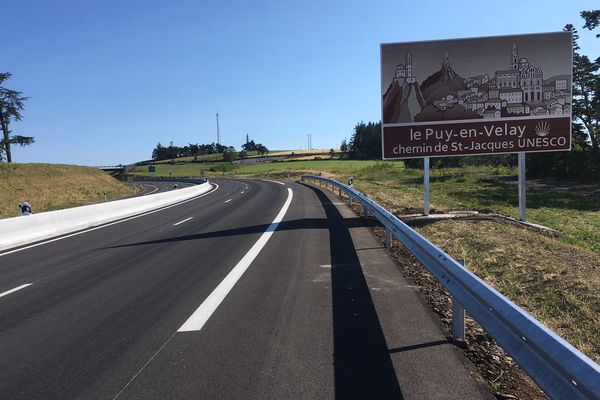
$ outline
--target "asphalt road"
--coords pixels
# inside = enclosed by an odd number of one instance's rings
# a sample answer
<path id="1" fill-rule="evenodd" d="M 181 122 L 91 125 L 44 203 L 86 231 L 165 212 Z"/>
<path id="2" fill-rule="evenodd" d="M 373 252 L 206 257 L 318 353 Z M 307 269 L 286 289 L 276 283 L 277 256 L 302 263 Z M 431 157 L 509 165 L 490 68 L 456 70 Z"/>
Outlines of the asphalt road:
<path id="1" fill-rule="evenodd" d="M 129 220 L 24 250 L 0 255 L 0 399 L 245 399 L 484 398 L 490 394 L 472 379 L 470 369 L 453 346 L 444 344 L 442 331 L 411 286 L 403 282 L 371 234 L 352 213 L 331 196 L 311 187 L 288 182 L 219 180 L 214 191 L 187 202 Z M 400 306 L 410 311 L 410 322 L 397 311 Z M 398 295 L 403 304 L 393 302 Z"/>

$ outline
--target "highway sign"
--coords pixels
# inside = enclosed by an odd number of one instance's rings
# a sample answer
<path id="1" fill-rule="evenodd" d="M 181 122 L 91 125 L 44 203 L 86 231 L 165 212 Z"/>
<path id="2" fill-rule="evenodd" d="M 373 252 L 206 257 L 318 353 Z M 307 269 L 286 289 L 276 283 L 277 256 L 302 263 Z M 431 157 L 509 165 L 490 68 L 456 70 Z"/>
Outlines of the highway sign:
<path id="1" fill-rule="evenodd" d="M 482 154 L 571 150 L 572 72 L 572 32 L 551 33 L 389 44 L 381 44 L 382 143 L 384 159 Z"/>
<path id="2" fill-rule="evenodd" d="M 153 173 L 157 172 L 156 171 L 156 167 L 154 166 L 148 166 L 148 172 Z"/>

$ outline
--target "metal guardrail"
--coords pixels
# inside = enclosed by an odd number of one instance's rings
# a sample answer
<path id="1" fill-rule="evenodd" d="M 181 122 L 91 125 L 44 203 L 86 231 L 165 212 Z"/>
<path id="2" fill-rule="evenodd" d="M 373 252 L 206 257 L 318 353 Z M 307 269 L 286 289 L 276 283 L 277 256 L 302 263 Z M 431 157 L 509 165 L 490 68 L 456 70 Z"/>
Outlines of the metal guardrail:
<path id="1" fill-rule="evenodd" d="M 570 400 L 579 399 L 600 399 L 600 366 L 508 299 L 428 240 L 408 226 L 397 217 L 363 194 L 352 188 L 337 181 L 320 176 L 305 175 L 300 179 L 304 182 L 317 182 L 350 197 L 348 202 L 357 201 L 363 206 L 365 214 L 372 214 L 386 228 L 386 245 L 390 247 L 392 236 L 400 241 L 417 259 L 446 288 L 453 298 L 453 322 L 464 320 L 464 308 L 478 322 L 539 386 L 550 398 Z M 461 326 L 453 330 L 453 337 L 460 337 Z M 464 321 L 462 323 L 462 338 L 464 338 Z"/>

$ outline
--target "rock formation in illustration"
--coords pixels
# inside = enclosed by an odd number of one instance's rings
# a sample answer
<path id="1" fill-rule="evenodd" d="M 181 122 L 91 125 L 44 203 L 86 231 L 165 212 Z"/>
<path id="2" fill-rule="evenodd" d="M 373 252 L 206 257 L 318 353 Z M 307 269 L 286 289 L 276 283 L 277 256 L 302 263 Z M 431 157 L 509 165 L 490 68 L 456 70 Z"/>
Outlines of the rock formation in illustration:
<path id="1" fill-rule="evenodd" d="M 386 92 L 383 97 L 383 117 L 384 123 L 405 122 L 412 122 L 417 114 L 420 113 L 425 104 L 420 88 L 413 73 L 412 66 L 412 56 L 408 51 L 405 60 L 406 64 L 400 64 L 396 66 L 394 77 Z"/>

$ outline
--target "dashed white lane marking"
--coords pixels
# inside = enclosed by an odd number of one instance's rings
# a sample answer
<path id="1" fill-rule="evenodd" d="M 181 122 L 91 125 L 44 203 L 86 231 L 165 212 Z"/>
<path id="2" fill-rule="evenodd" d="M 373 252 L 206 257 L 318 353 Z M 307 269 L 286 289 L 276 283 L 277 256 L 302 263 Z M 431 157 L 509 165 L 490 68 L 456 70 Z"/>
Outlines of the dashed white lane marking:
<path id="1" fill-rule="evenodd" d="M 172 225 L 175 226 L 176 226 L 188 221 L 194 218 L 195 217 L 191 217 L 187 218 Z"/>
<path id="2" fill-rule="evenodd" d="M 285 185 L 285 183 L 273 180 L 265 179 L 261 179 L 264 181 L 276 183 L 282 185 L 286 186 Z"/>
<path id="3" fill-rule="evenodd" d="M 120 220 L 110 223 L 88 229 L 52 239 L 37 243 L 31 245 L 0 253 L 0 257 L 32 248 L 64 239 L 100 229 L 117 224 L 138 218 L 158 212 L 192 201 L 210 194 L 215 192 L 219 187 L 216 183 L 211 183 L 216 187 L 208 192 L 190 199 L 186 200 L 164 207 L 151 211 L 140 214 Z"/>
<path id="4" fill-rule="evenodd" d="M 200 331 L 205 324 L 248 268 L 266 244 L 275 231 L 285 215 L 291 203 L 293 196 L 292 188 L 288 188 L 288 196 L 281 210 L 267 229 L 258 240 L 230 272 L 225 278 L 213 291 L 199 307 L 178 330 L 178 332 Z"/>
<path id="5" fill-rule="evenodd" d="M 242 194 L 243 194 L 246 192 L 244 191 L 239 192 Z"/>
<path id="6" fill-rule="evenodd" d="M 233 200 L 231 199 L 226 200 L 224 203 L 227 203 Z"/>
<path id="7" fill-rule="evenodd" d="M 0 298 L 15 292 L 31 285 L 33 284 L 31 283 L 27 283 L 29 284 L 24 284 L 22 285 L 9 290 L 2 293 L 0 293 Z"/>

